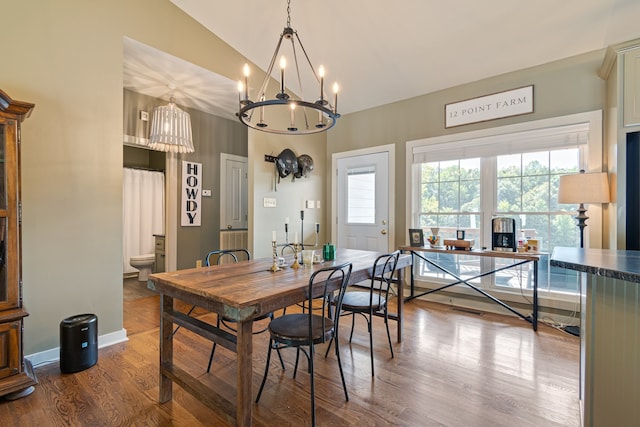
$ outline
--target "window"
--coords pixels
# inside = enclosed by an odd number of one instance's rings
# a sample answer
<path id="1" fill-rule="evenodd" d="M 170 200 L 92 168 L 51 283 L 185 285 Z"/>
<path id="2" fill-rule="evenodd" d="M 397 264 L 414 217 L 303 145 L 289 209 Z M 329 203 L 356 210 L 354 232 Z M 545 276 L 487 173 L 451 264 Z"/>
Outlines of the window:
<path id="1" fill-rule="evenodd" d="M 456 229 L 468 229 L 466 237 L 480 240 L 477 233 L 480 220 L 480 192 L 481 188 L 480 173 L 480 158 L 462 159 L 448 161 L 421 163 L 421 204 L 420 227 L 427 228 L 438 227 L 440 235 L 452 237 Z"/>
<path id="2" fill-rule="evenodd" d="M 366 168 L 350 169 L 347 174 L 347 222 L 350 224 L 375 224 L 375 178 L 376 176 L 374 167 Z"/>
<path id="3" fill-rule="evenodd" d="M 476 248 L 491 246 L 491 218 L 495 216 L 508 216 L 516 219 L 516 230 L 524 230 L 525 237 L 536 238 L 540 243 L 542 252 L 551 252 L 554 246 L 578 246 L 579 232 L 574 220 L 576 206 L 558 205 L 557 198 L 559 176 L 569 173 L 577 173 L 590 157 L 588 152 L 589 130 L 593 123 L 590 119 L 583 122 L 536 127 L 535 122 L 522 131 L 501 133 L 497 128 L 494 135 L 476 135 L 491 131 L 470 133 L 468 138 L 451 136 L 407 143 L 413 165 L 411 189 L 413 211 L 410 226 L 423 228 L 426 234 L 437 228 L 441 239 L 454 239 L 457 229 L 465 230 L 465 237 L 474 239 Z M 578 294 L 577 275 L 561 269 L 549 269 L 548 259 L 542 259 L 539 270 L 539 291 L 552 298 Z M 532 287 L 532 277 L 528 266 L 473 280 L 476 284 L 506 293 L 519 294 Z M 447 254 L 437 254 L 438 262 L 463 278 L 475 276 L 486 270 L 487 262 L 507 265 L 510 261 L 497 259 L 484 260 L 477 257 L 454 256 Z M 422 262 L 417 273 L 430 281 L 451 278 Z"/>

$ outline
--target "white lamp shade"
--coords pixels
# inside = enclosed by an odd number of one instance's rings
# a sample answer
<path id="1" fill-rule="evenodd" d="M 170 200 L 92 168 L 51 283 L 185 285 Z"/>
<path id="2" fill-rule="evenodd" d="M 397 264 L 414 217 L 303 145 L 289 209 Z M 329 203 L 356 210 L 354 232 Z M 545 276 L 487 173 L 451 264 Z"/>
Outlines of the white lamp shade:
<path id="1" fill-rule="evenodd" d="M 560 176 L 559 183 L 558 202 L 565 204 L 573 204 L 606 203 L 610 202 L 608 177 L 605 171 L 600 173 L 582 173 Z"/>
<path id="2" fill-rule="evenodd" d="M 155 108 L 151 124 L 150 139 L 149 148 L 159 151 L 179 153 L 193 153 L 194 149 L 192 139 L 192 132 L 189 114 L 179 108 L 173 103 Z"/>

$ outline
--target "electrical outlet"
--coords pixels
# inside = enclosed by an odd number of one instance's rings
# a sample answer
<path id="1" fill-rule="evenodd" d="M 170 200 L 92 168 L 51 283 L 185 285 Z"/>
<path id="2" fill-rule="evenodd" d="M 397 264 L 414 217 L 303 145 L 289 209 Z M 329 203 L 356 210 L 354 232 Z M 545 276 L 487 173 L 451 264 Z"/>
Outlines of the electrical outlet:
<path id="1" fill-rule="evenodd" d="M 141 110 L 140 111 L 140 119 L 143 121 L 148 121 L 149 119 L 149 113 L 147 111 Z"/>
<path id="2" fill-rule="evenodd" d="M 202 196 L 205 197 L 211 197 L 212 193 L 211 190 L 202 190 Z"/>
<path id="3" fill-rule="evenodd" d="M 196 260 L 196 268 L 201 268 L 202 266 L 202 260 Z"/>
<path id="4" fill-rule="evenodd" d="M 321 204 L 320 200 L 317 200 L 316 203 L 316 208 L 319 209 L 321 208 Z"/>

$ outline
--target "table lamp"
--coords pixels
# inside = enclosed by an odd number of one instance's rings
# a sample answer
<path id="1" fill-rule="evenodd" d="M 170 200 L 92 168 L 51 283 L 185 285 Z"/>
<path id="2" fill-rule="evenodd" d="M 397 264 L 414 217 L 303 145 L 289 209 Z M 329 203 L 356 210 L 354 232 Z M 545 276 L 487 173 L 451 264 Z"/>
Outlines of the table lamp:
<path id="1" fill-rule="evenodd" d="M 594 173 L 586 173 L 582 169 L 579 174 L 566 175 L 560 176 L 559 182 L 558 203 L 567 204 L 580 204 L 577 210 L 578 214 L 576 217 L 577 225 L 580 229 L 580 248 L 584 248 L 584 228 L 587 226 L 586 221 L 589 217 L 585 214 L 587 210 L 583 204 L 596 203 L 606 203 L 610 202 L 609 191 L 608 176 L 606 172 Z"/>

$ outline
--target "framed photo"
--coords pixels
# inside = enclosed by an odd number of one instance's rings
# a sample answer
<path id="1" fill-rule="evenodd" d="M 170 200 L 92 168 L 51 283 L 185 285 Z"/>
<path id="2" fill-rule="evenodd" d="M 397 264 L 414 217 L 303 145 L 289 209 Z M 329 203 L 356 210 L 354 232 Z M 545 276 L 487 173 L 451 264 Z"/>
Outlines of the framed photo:
<path id="1" fill-rule="evenodd" d="M 410 246 L 415 247 L 420 247 L 424 246 L 424 237 L 423 230 L 421 229 L 409 229 L 409 234 Z"/>
<path id="2" fill-rule="evenodd" d="M 457 240 L 464 240 L 465 238 L 465 230 L 457 230 L 456 232 L 456 236 Z"/>

